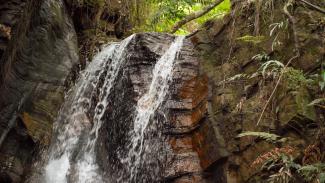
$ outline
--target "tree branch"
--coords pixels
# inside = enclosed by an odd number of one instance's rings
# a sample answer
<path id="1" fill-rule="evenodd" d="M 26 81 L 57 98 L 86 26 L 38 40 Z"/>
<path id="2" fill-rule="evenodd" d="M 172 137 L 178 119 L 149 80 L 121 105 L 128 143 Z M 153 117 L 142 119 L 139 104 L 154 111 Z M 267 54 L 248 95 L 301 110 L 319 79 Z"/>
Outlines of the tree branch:
<path id="1" fill-rule="evenodd" d="M 309 2 L 305 0 L 300 0 L 301 2 L 309 6 L 311 6 L 309 7 L 315 10 L 320 12 L 321 13 L 325 14 L 325 10 L 320 7 Z"/>
<path id="2" fill-rule="evenodd" d="M 225 0 L 216 0 L 216 1 L 209 5 L 205 7 L 200 11 L 195 12 L 191 14 L 190 14 L 183 19 L 177 22 L 173 27 L 170 33 L 174 33 L 184 25 L 189 22 L 198 18 L 208 13 L 209 12 L 222 2 Z"/>

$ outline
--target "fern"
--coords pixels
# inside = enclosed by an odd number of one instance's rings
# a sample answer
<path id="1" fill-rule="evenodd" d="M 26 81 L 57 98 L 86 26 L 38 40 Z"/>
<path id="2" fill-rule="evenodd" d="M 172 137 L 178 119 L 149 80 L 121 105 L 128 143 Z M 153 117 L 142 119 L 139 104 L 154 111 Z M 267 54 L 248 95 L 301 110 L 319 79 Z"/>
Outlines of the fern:
<path id="1" fill-rule="evenodd" d="M 321 98 L 313 100 L 309 105 L 308 103 L 308 106 L 312 106 L 319 105 L 322 103 L 325 103 L 325 98 Z"/>
<path id="2" fill-rule="evenodd" d="M 321 91 L 323 91 L 325 87 L 325 63 L 323 63 L 321 67 L 321 78 L 319 82 L 319 84 Z"/>
<path id="3" fill-rule="evenodd" d="M 319 182 L 321 183 L 325 183 L 325 173 L 320 173 L 319 178 Z"/>
<path id="4" fill-rule="evenodd" d="M 250 42 L 254 44 L 257 44 L 262 42 L 265 41 L 265 37 L 263 36 L 256 36 L 247 35 L 243 36 L 235 39 L 238 40 L 245 42 Z"/>
<path id="5" fill-rule="evenodd" d="M 270 60 L 266 62 L 262 64 L 262 65 L 259 70 L 261 70 L 261 72 L 264 78 L 268 74 L 267 71 L 270 73 L 276 74 L 280 72 L 283 67 L 284 69 L 284 64 L 279 61 L 275 60 Z"/>
<path id="6" fill-rule="evenodd" d="M 325 176 L 323 172 L 325 171 L 325 164 L 321 163 L 316 163 L 318 164 L 315 164 L 303 166 L 299 169 L 298 168 L 298 173 L 299 173 L 303 176 L 306 181 L 313 181 L 315 179 L 319 179 L 319 182 L 324 182 L 325 178 L 324 176 Z"/>
<path id="7" fill-rule="evenodd" d="M 263 76 L 265 79 L 266 75 L 276 75 L 280 72 L 281 72 L 284 67 L 285 67 L 284 64 L 277 60 L 269 60 L 272 58 L 265 53 L 260 53 L 262 54 L 258 54 L 252 57 L 252 60 L 256 60 L 262 62 L 264 62 L 258 70 Z"/>
<path id="8" fill-rule="evenodd" d="M 265 132 L 258 132 L 246 131 L 248 132 L 244 132 L 236 136 L 240 138 L 242 137 L 249 136 L 255 136 L 257 137 L 265 140 L 272 143 L 281 142 L 283 142 L 287 140 L 286 138 L 281 138 L 281 136 L 278 136 L 278 135 Z"/>
<path id="9" fill-rule="evenodd" d="M 265 53 L 260 53 L 262 54 L 258 54 L 252 57 L 252 60 L 257 60 L 262 62 L 266 62 L 266 61 L 270 60 L 270 56 L 269 56 Z"/>

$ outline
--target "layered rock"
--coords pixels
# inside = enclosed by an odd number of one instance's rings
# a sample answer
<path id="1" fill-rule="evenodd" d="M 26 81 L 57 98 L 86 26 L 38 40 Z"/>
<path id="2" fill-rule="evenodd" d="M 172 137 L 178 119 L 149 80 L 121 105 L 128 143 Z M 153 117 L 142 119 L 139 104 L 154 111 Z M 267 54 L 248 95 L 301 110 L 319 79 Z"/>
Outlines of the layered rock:
<path id="1" fill-rule="evenodd" d="M 266 77 L 257 72 L 261 65 L 258 60 L 251 58 L 264 52 L 271 58 L 286 62 L 293 56 L 294 43 L 292 29 L 280 31 L 278 37 L 270 36 L 269 26 L 275 22 L 286 22 L 282 15 L 283 4 L 278 3 L 273 11 L 274 19 L 260 24 L 260 37 L 254 35 L 255 7 L 251 2 L 241 2 L 233 6 L 232 16 L 209 22 L 201 29 L 186 40 L 174 67 L 168 98 L 158 110 L 154 117 L 159 123 L 155 124 L 157 140 L 150 142 L 158 148 L 149 156 L 155 158 L 159 155 L 157 162 L 145 162 L 149 164 L 154 163 L 161 171 L 150 176 L 157 176 L 155 181 L 180 183 L 201 182 L 218 182 L 222 183 L 255 182 L 257 170 L 250 166 L 257 156 L 270 150 L 275 146 L 248 136 L 240 139 L 236 136 L 243 131 L 267 131 L 291 138 L 291 142 L 284 145 L 297 146 L 300 153 L 307 143 L 315 140 L 314 135 L 318 128 L 317 122 L 325 121 L 323 117 L 315 111 L 315 108 L 307 105 L 313 97 L 323 95 L 317 87 L 307 85 L 297 70 L 302 70 L 306 73 L 317 73 L 324 58 L 324 22 L 320 13 L 308 10 L 303 6 L 297 6 L 294 13 L 297 19 L 298 34 L 301 56 L 290 65 L 298 76 L 298 80 L 287 77 L 281 82 L 275 95 L 258 126 L 256 124 L 275 84 L 276 78 Z M 20 182 L 30 164 L 30 160 L 37 144 L 48 144 L 51 134 L 52 124 L 63 100 L 63 94 L 70 72 L 77 61 L 77 53 L 75 35 L 71 21 L 61 1 L 48 0 L 44 1 L 28 1 L 25 6 L 22 0 L 18 6 L 9 5 L 11 1 L 0 5 L 0 9 L 8 5 L 9 13 L 1 11 L 0 15 L 11 15 L 0 20 L 0 49 L 5 51 L 1 61 L 0 135 L 9 132 L 0 148 L 0 182 Z M 118 74 L 118 80 L 109 96 L 105 117 L 106 122 L 101 130 L 97 148 L 98 161 L 102 170 L 112 179 L 128 175 L 128 171 L 118 159 L 124 154 L 118 154 L 129 148 L 129 134 L 134 118 L 134 107 L 142 94 L 146 92 L 152 77 L 153 66 L 166 50 L 173 40 L 175 36 L 163 34 L 137 34 L 127 49 L 128 53 L 126 63 Z M 23 5 L 26 10 L 20 24 L 16 23 Z M 92 23 L 87 16 L 79 25 L 84 27 Z M 7 127 L 11 118 L 16 121 L 13 128 Z M 145 174 L 151 171 L 149 166 L 141 171 Z M 112 26 L 117 20 L 112 17 Z M 17 29 L 11 29 L 17 24 Z"/>
<path id="2" fill-rule="evenodd" d="M 169 84 L 169 91 L 166 99 L 152 117 L 145 139 L 145 143 L 151 146 L 151 152 L 146 152 L 146 159 L 143 160 L 140 178 L 143 182 L 154 182 L 158 181 L 177 182 L 206 182 L 211 176 L 211 174 L 207 175 L 203 170 L 208 167 L 216 161 L 227 156 L 227 152 L 224 149 L 224 143 L 222 137 L 218 133 L 216 129 L 211 128 L 207 115 L 208 103 L 208 88 L 207 77 L 199 75 L 199 62 L 197 53 L 193 51 L 193 45 L 186 39 L 173 68 L 172 80 Z M 114 181 L 127 179 L 130 173 L 130 167 L 125 166 L 123 162 L 123 157 L 127 157 L 130 146 L 130 131 L 132 131 L 136 104 L 139 99 L 149 88 L 152 77 L 151 71 L 157 61 L 167 49 L 175 37 L 165 34 L 147 34 L 137 34 L 127 47 L 127 56 L 123 68 L 119 73 L 117 82 L 112 89 L 108 99 L 109 106 L 106 110 L 104 127 L 100 130 L 100 138 L 97 147 L 98 160 L 103 172 L 108 172 L 110 179 Z M 213 138 L 219 135 L 219 139 Z M 159 172 L 154 171 L 158 167 Z"/>
<path id="3" fill-rule="evenodd" d="M 227 159 L 200 156 L 201 162 L 212 161 L 203 168 L 213 174 L 212 182 L 225 182 L 229 183 L 250 182 L 262 182 L 268 178 L 259 174 L 259 168 L 251 165 L 257 157 L 275 148 L 274 144 L 267 143 L 253 137 L 236 138 L 239 133 L 247 131 L 265 131 L 287 137 L 291 140 L 281 145 L 294 147 L 297 153 L 302 155 L 308 143 L 323 143 L 315 133 L 322 134 L 319 125 L 323 123 L 324 119 L 321 112 L 317 113 L 314 107 L 309 105 L 313 98 L 318 98 L 323 95 L 317 84 L 306 84 L 307 78 L 314 74 L 320 73 L 321 65 L 324 61 L 324 21 L 320 12 L 311 9 L 298 2 L 291 12 L 296 20 L 296 30 L 288 22 L 288 29 L 278 29 L 270 35 L 272 23 L 284 22 L 288 20 L 283 11 L 284 4 L 279 2 L 274 3 L 274 9 L 262 9 L 260 15 L 256 14 L 256 8 L 252 2 L 244 1 L 233 5 L 231 14 L 226 16 L 222 19 L 208 22 L 203 28 L 189 38 L 194 44 L 196 49 L 202 54 L 201 73 L 207 75 L 210 94 L 208 100 L 208 109 L 209 125 L 216 131 L 215 136 L 205 133 L 209 138 L 216 139 L 224 138 L 225 143 L 225 150 L 230 153 Z M 253 56 L 266 55 L 271 60 L 278 60 L 286 64 L 296 54 L 293 30 L 297 34 L 300 56 L 292 62 L 285 71 L 282 79 L 274 95 L 263 114 L 262 120 L 259 119 L 264 107 L 268 101 L 278 79 L 278 75 L 275 76 L 269 73 L 262 73 L 262 64 L 269 60 L 259 60 Z M 203 142 L 199 151 L 205 152 L 204 146 L 211 146 L 210 142 Z M 255 21 L 256 16 L 263 16 L 265 19 L 256 25 Z M 260 30 L 258 36 L 254 30 L 257 25 Z M 312 1 L 317 5 L 322 6 L 320 1 Z M 224 177 L 221 181 L 218 177 Z M 199 135 L 196 140 L 200 139 Z"/>
<path id="4" fill-rule="evenodd" d="M 62 1 L 47 0 L 45 1 L 28 1 L 23 12 L 22 18 L 18 20 L 14 18 L 7 18 L 12 24 L 17 24 L 17 28 L 12 30 L 13 34 L 12 39 L 1 60 L 1 80 L 0 91 L 1 95 L 0 102 L 0 109 L 1 119 L 0 124 L 1 140 L 0 151 L 1 157 L 8 157 L 0 160 L 1 173 L 0 180 L 4 179 L 8 179 L 14 182 L 20 182 L 30 163 L 33 152 L 37 151 L 36 144 L 41 146 L 49 144 L 51 136 L 52 125 L 63 101 L 64 93 L 71 72 L 78 62 L 78 53 L 76 35 L 71 21 L 64 6 Z M 8 4 L 23 5 L 15 1 L 7 1 Z M 7 17 L 15 14 L 9 13 L 4 13 Z M 18 8 L 18 12 L 23 10 Z"/>
<path id="5" fill-rule="evenodd" d="M 12 37 L 12 31 L 17 24 L 17 23 L 21 16 L 26 5 L 26 0 L 12 0 L 8 1 L 4 0 L 1 0 L 0 3 L 0 59 Z"/>

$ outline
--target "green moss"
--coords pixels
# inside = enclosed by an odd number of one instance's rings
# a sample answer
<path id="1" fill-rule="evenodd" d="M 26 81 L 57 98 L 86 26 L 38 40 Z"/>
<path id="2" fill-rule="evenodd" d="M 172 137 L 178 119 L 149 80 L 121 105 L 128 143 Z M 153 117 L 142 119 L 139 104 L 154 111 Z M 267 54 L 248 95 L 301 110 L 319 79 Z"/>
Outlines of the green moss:
<path id="1" fill-rule="evenodd" d="M 285 69 L 283 77 L 286 81 L 287 87 L 291 90 L 297 90 L 301 87 L 307 87 L 311 82 L 312 84 L 312 80 L 306 78 L 301 70 L 298 70 L 291 67 Z"/>
<path id="2" fill-rule="evenodd" d="M 62 24 L 64 21 L 64 19 L 60 5 L 57 3 L 52 3 L 51 6 L 51 11 L 52 9 L 51 13 L 52 12 L 56 15 L 54 16 L 53 16 L 58 24 Z"/>
<path id="3" fill-rule="evenodd" d="M 281 103 L 282 119 L 285 123 L 289 121 L 298 114 L 307 118 L 311 120 L 315 120 L 316 116 L 315 107 L 308 105 L 312 100 L 308 90 L 308 86 L 312 83 L 312 80 L 306 78 L 302 71 L 289 67 L 284 72 L 282 83 L 282 86 L 278 94 L 284 98 Z"/>

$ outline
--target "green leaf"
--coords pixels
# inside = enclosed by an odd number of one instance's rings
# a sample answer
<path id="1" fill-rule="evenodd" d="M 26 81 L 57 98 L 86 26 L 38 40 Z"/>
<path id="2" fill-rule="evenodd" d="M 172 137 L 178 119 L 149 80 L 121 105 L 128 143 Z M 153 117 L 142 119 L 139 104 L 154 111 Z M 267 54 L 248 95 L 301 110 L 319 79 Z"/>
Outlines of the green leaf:
<path id="1" fill-rule="evenodd" d="M 255 44 L 261 43 L 262 42 L 266 40 L 264 36 L 256 36 L 247 35 L 240 37 L 236 38 L 236 40 L 239 40 L 245 42 L 251 42 Z"/>
<path id="2" fill-rule="evenodd" d="M 313 100 L 309 105 L 308 103 L 308 106 L 312 106 L 325 102 L 325 98 L 321 98 Z"/>
<path id="3" fill-rule="evenodd" d="M 325 183 L 325 173 L 320 173 L 319 178 L 319 182 L 321 183 Z"/>
<path id="4" fill-rule="evenodd" d="M 236 136 L 240 138 L 242 137 L 249 136 L 255 136 L 263 139 L 269 142 L 273 142 L 272 143 L 285 141 L 284 139 L 286 138 L 281 138 L 281 137 L 275 134 L 268 133 L 264 132 L 256 132 L 248 131 L 246 132 L 240 133 L 240 134 Z"/>

